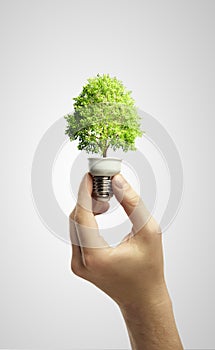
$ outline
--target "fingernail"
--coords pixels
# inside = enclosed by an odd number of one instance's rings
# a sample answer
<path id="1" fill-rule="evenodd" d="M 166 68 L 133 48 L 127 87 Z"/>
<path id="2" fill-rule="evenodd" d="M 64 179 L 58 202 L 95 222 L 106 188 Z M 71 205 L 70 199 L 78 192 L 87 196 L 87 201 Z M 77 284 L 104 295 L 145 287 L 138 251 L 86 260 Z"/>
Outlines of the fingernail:
<path id="1" fill-rule="evenodd" d="M 113 179 L 114 183 L 118 188 L 122 189 L 126 183 L 125 179 L 121 176 L 123 175 L 118 174 L 116 175 L 115 175 Z"/>

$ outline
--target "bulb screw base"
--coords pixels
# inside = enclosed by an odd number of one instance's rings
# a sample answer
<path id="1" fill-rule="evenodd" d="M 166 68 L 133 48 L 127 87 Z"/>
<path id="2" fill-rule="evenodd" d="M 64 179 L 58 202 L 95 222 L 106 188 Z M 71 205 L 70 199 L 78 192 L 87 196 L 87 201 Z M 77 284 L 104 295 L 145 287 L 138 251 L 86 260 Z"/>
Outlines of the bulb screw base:
<path id="1" fill-rule="evenodd" d="M 93 182 L 93 188 L 92 197 L 97 200 L 102 202 L 106 202 L 110 200 L 110 199 L 113 195 L 112 184 L 111 182 L 112 176 L 92 176 Z"/>

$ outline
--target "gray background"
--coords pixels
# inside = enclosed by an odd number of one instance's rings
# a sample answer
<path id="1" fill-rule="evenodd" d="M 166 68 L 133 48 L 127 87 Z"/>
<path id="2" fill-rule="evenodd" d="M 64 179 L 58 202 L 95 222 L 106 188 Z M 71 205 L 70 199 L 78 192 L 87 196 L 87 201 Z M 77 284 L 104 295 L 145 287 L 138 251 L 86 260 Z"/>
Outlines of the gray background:
<path id="1" fill-rule="evenodd" d="M 53 236 L 41 223 L 33 207 L 30 186 L 30 174 L 32 158 L 39 140 L 52 123 L 72 109 L 72 97 L 77 95 L 88 77 L 100 73 L 109 73 L 118 77 L 132 90 L 138 106 L 155 117 L 163 124 L 174 140 L 180 152 L 184 168 L 185 184 L 183 203 L 180 212 L 164 236 L 164 244 L 166 267 L 166 276 L 180 333 L 186 349 L 215 349 L 214 266 L 214 168 L 212 164 L 214 144 L 214 30 L 215 1 L 107 1 L 55 1 L 0 0 L 1 70 L 1 215 L 0 264 L 0 348 L 6 348 L 113 349 L 130 347 L 122 318 L 115 304 L 105 295 L 93 286 L 70 273 L 70 247 Z"/>

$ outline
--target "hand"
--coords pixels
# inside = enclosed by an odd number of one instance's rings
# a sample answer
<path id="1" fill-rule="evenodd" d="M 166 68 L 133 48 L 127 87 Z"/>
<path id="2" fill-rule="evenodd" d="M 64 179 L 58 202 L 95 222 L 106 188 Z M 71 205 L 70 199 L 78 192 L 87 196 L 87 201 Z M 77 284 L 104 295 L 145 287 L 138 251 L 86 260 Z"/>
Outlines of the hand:
<path id="1" fill-rule="evenodd" d="M 182 348 L 179 342 L 172 312 L 170 299 L 167 290 L 164 277 L 163 268 L 162 237 L 159 226 L 147 210 L 142 200 L 138 195 L 121 175 L 116 175 L 112 181 L 113 192 L 133 224 L 132 232 L 124 238 L 122 242 L 115 247 L 110 247 L 99 233 L 95 215 L 104 212 L 109 209 L 109 204 L 92 200 L 92 180 L 90 175 L 86 174 L 81 183 L 79 191 L 77 204 L 70 216 L 70 232 L 73 250 L 72 261 L 72 271 L 77 275 L 93 283 L 111 297 L 120 307 L 127 325 L 133 349 L 142 349 L 144 344 L 146 350 L 148 345 L 150 350 L 171 349 L 166 342 L 166 336 L 170 337 L 169 330 L 165 336 L 165 345 L 161 348 L 160 336 L 155 342 L 155 346 L 159 343 L 159 348 L 154 346 L 147 342 L 152 334 L 149 329 L 154 328 L 162 316 L 169 310 L 166 318 L 170 324 L 170 329 L 174 329 L 174 336 L 176 340 L 174 350 Z M 147 335 L 143 336 L 143 324 L 148 331 Z M 143 337 L 138 336 L 139 332 Z"/>
<path id="2" fill-rule="evenodd" d="M 90 281 L 100 288 L 112 298 L 121 306 L 125 306 L 134 302 L 138 303 L 144 296 L 148 298 L 160 297 L 160 291 L 164 286 L 162 246 L 161 241 L 162 236 L 159 233 L 159 227 L 153 218 L 150 217 L 142 201 L 139 197 L 121 175 L 116 175 L 112 181 L 113 191 L 117 199 L 119 199 L 125 211 L 132 221 L 134 226 L 132 231 L 116 248 L 111 248 L 99 234 L 98 228 L 94 215 L 97 212 L 102 213 L 108 209 L 109 204 L 100 202 L 92 201 L 91 195 L 92 189 L 92 183 L 91 176 L 87 174 L 82 181 L 79 192 L 77 205 L 70 216 L 70 229 L 73 249 L 72 268 L 73 272 L 81 277 Z M 142 224 L 143 226 L 139 231 L 134 234 L 135 226 Z"/>

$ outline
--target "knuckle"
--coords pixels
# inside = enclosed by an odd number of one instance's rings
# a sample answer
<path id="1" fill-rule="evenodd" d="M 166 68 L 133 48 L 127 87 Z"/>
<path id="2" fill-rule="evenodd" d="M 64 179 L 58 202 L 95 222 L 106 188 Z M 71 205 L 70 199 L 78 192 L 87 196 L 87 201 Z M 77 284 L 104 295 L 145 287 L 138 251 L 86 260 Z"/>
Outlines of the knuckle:
<path id="1" fill-rule="evenodd" d="M 133 191 L 130 191 L 129 193 L 128 191 L 129 205 L 133 208 L 137 207 L 140 201 L 140 196 L 139 198 L 138 194 Z"/>
<path id="2" fill-rule="evenodd" d="M 149 242 L 154 242 L 155 239 L 161 237 L 161 229 L 159 225 L 157 223 L 152 217 L 147 223 L 144 229 L 144 234 L 145 240 L 147 240 Z"/>
<path id="3" fill-rule="evenodd" d="M 85 253 L 84 257 L 85 263 L 85 265 L 88 271 L 95 272 L 93 273 L 99 274 L 100 272 L 104 272 L 106 267 L 108 266 L 108 262 L 106 257 L 101 254 L 97 252 L 97 254 L 92 254 L 89 252 L 90 253 Z"/>
<path id="4" fill-rule="evenodd" d="M 82 219 L 82 215 L 79 210 L 76 210 L 76 212 L 74 216 L 74 221 L 79 224 L 81 223 Z"/>
<path id="5" fill-rule="evenodd" d="M 83 267 L 78 264 L 77 264 L 75 260 L 72 260 L 71 267 L 72 272 L 76 275 L 80 277 L 84 277 L 84 272 Z"/>
<path id="6" fill-rule="evenodd" d="M 69 218 L 70 220 L 74 220 L 75 210 L 74 208 L 73 211 L 70 213 Z"/>
<path id="7" fill-rule="evenodd" d="M 161 233 L 161 229 L 159 225 L 153 218 L 152 216 L 151 219 L 149 221 L 148 225 L 148 229 L 151 234 Z"/>
<path id="8" fill-rule="evenodd" d="M 71 212 L 69 216 L 69 219 L 72 220 L 73 220 L 74 216 L 73 218 L 73 213 Z"/>

